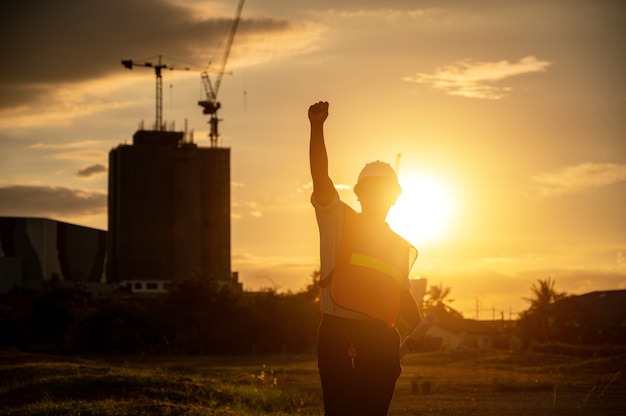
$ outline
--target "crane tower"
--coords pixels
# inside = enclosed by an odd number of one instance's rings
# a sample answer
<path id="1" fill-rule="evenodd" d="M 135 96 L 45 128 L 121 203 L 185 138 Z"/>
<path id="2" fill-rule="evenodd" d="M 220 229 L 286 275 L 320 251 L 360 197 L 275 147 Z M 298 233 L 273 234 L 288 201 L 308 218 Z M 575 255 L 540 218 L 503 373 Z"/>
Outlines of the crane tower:
<path id="1" fill-rule="evenodd" d="M 217 100 L 217 96 L 221 82 L 237 28 L 239 23 L 242 10 L 245 0 L 240 0 L 237 8 L 235 17 L 228 35 L 225 49 L 220 68 L 217 74 L 214 85 L 211 81 L 207 71 L 202 72 L 201 78 L 206 94 L 206 100 L 202 100 L 198 102 L 199 106 L 203 107 L 203 114 L 210 114 L 210 131 L 209 135 L 212 148 L 216 147 L 219 136 L 218 128 L 218 124 L 220 120 L 217 116 L 217 110 L 222 106 Z"/>
<path id="2" fill-rule="evenodd" d="M 121 62 L 124 67 L 128 69 L 131 69 L 136 66 L 148 67 L 149 68 L 154 68 L 156 79 L 156 107 L 155 130 L 160 131 L 164 130 L 165 127 L 163 123 L 162 114 L 162 69 L 179 69 L 190 70 L 186 67 L 182 68 L 176 68 L 173 66 L 162 63 L 161 55 L 159 55 L 156 65 L 151 62 L 135 62 L 131 60 L 122 60 Z"/>

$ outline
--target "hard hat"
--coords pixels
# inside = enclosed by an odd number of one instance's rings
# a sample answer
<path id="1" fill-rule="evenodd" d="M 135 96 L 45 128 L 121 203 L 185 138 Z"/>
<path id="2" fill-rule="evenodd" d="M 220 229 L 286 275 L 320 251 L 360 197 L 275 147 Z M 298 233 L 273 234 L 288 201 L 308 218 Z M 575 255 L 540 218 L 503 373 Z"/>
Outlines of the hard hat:
<path id="1" fill-rule="evenodd" d="M 396 174 L 393 168 L 387 163 L 378 160 L 367 164 L 361 171 L 358 178 L 358 182 L 361 182 L 362 179 L 368 177 L 373 177 L 388 178 L 392 180 L 395 184 L 398 184 L 398 179 Z"/>
<path id="2" fill-rule="evenodd" d="M 392 192 L 394 200 L 402 192 L 397 176 L 393 168 L 388 164 L 379 160 L 366 164 L 359 175 L 357 183 L 354 187 L 355 194 L 360 197 L 365 182 L 369 182 L 370 179 L 380 183 L 378 180 L 382 179 L 387 189 Z"/>

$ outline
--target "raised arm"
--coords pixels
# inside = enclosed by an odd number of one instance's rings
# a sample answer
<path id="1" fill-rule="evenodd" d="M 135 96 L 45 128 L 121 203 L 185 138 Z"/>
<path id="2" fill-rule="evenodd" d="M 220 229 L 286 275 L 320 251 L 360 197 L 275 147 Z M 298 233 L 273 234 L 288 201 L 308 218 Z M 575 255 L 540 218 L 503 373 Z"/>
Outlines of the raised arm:
<path id="1" fill-rule="evenodd" d="M 324 132 L 323 128 L 325 120 L 328 116 L 328 102 L 321 102 L 321 101 L 310 106 L 308 112 L 308 117 L 311 125 L 309 154 L 310 158 L 310 167 L 313 185 L 313 191 L 316 201 L 322 206 L 328 205 L 332 200 L 336 191 L 332 182 L 328 174 L 328 160 L 326 148 L 324 140 Z"/>

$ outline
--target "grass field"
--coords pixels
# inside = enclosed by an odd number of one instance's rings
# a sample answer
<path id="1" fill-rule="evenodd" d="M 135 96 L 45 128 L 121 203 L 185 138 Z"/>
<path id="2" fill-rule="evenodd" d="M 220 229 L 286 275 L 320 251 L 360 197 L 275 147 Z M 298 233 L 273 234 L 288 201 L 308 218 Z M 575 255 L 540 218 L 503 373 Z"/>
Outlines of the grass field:
<path id="1" fill-rule="evenodd" d="M 323 415 L 321 393 L 314 356 L 247 356 L 243 357 L 199 356 L 172 357 L 150 356 L 65 357 L 0 351 L 0 415 L 7 415 L 234 415 Z M 512 353 L 501 351 L 455 351 L 411 354 L 403 359 L 403 374 L 398 382 L 389 415 L 501 416 L 534 415 L 626 415 L 626 385 L 623 378 L 626 356 L 603 358 L 588 358 L 536 353 Z"/>

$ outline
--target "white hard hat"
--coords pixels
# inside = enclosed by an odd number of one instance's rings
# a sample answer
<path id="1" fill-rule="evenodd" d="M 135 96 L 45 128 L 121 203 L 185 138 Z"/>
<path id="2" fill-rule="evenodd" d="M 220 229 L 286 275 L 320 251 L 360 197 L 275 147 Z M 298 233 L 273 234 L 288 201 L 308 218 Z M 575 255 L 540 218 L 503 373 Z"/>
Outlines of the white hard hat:
<path id="1" fill-rule="evenodd" d="M 362 179 L 368 177 L 376 177 L 387 178 L 391 179 L 394 183 L 398 184 L 398 179 L 396 173 L 392 167 L 387 163 L 378 160 L 367 164 L 361 171 L 358 178 L 358 182 L 361 182 Z"/>
<path id="2" fill-rule="evenodd" d="M 393 191 L 395 199 L 402 192 L 401 188 L 399 184 L 397 176 L 393 168 L 388 164 L 379 160 L 366 164 L 359 175 L 357 184 L 354 187 L 354 192 L 360 198 L 363 185 L 364 182 L 368 182 L 368 179 L 384 179 L 384 182 L 388 185 L 388 189 Z"/>

